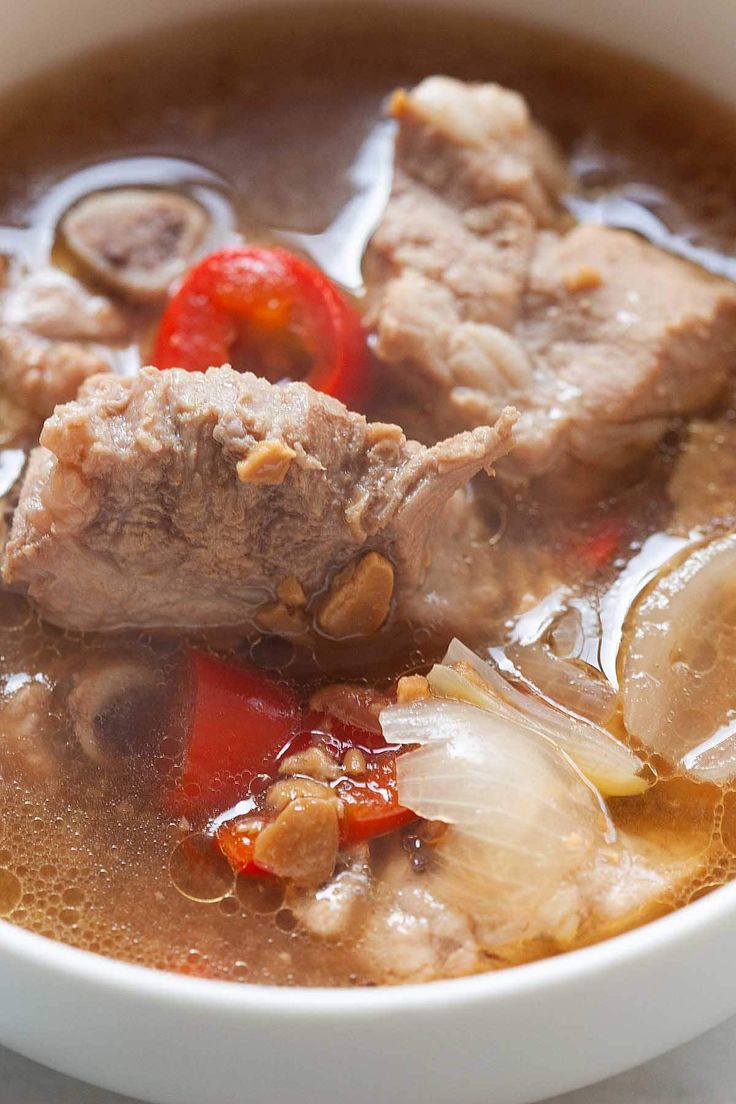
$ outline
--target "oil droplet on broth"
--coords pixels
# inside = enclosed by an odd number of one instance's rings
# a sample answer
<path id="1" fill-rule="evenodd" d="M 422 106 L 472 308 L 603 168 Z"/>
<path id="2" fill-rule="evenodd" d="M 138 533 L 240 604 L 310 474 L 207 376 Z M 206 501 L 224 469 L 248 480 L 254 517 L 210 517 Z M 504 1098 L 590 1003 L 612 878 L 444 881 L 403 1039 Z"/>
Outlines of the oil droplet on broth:
<path id="1" fill-rule="evenodd" d="M 190 900 L 203 903 L 217 903 L 233 893 L 235 875 L 226 859 L 219 852 L 212 838 L 202 831 L 191 834 L 177 844 L 170 857 L 169 871 L 172 884 L 182 895 Z"/>
<path id="2" fill-rule="evenodd" d="M 297 919 L 294 913 L 289 908 L 282 908 L 276 913 L 275 920 L 276 925 L 282 932 L 289 933 L 294 931 L 297 926 Z"/>
<path id="3" fill-rule="evenodd" d="M 231 896 L 225 896 L 220 902 L 220 909 L 223 914 L 230 916 L 238 914 L 240 911 L 240 907 L 236 898 Z"/>
<path id="4" fill-rule="evenodd" d="M 21 901 L 23 890 L 21 881 L 16 874 L 9 870 L 5 869 L 0 869 L 0 916 L 7 916 L 11 914 Z"/>

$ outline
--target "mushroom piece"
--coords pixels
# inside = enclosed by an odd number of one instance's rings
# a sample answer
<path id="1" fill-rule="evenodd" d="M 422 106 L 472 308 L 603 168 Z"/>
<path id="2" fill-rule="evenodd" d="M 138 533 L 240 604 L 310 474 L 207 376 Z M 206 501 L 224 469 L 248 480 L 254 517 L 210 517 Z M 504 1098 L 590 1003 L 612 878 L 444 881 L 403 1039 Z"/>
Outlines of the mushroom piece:
<path id="1" fill-rule="evenodd" d="M 67 699 L 67 709 L 75 737 L 86 756 L 98 765 L 104 765 L 114 757 L 125 757 L 141 749 L 159 729 L 161 721 L 166 714 L 166 687 L 162 684 L 154 667 L 138 659 L 109 657 L 91 661 L 72 676 L 72 688 Z"/>
<path id="2" fill-rule="evenodd" d="M 66 244 L 79 262 L 104 283 L 132 300 L 149 301 L 164 297 L 170 285 L 186 268 L 193 254 L 203 241 L 208 224 L 208 217 L 200 204 L 188 197 L 173 191 L 143 188 L 121 188 L 88 195 L 69 210 L 62 220 L 61 229 Z"/>

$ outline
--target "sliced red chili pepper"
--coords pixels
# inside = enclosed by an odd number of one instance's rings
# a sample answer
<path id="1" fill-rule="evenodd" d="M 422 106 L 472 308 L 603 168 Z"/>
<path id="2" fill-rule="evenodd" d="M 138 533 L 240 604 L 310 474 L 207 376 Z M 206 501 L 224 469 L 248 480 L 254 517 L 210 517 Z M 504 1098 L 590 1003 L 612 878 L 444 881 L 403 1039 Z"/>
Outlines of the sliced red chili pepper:
<path id="1" fill-rule="evenodd" d="M 343 780 L 337 784 L 336 789 L 344 804 L 344 810 L 341 822 L 341 842 L 347 846 L 386 834 L 416 819 L 416 814 L 399 804 L 395 769 L 396 753 L 388 753 L 368 762 L 364 778 Z"/>
<path id="2" fill-rule="evenodd" d="M 243 796 L 249 779 L 260 772 L 271 773 L 278 753 L 299 728 L 300 712 L 298 700 L 291 690 L 256 670 L 232 665 L 207 653 L 191 651 L 190 659 L 194 688 L 194 702 L 191 726 L 181 776 L 171 797 L 171 805 L 180 813 L 226 807 Z"/>
<path id="3" fill-rule="evenodd" d="M 221 250 L 206 257 L 193 268 L 166 307 L 154 346 L 153 363 L 161 369 L 176 367 L 197 371 L 229 362 L 277 382 L 284 378 L 303 379 L 316 389 L 351 404 L 363 398 L 366 386 L 367 356 L 365 340 L 359 315 L 327 277 L 306 261 L 284 249 L 252 246 Z"/>
<path id="4" fill-rule="evenodd" d="M 313 721 L 312 743 L 322 744 L 339 761 L 343 760 L 348 751 L 355 749 L 361 752 L 366 762 L 365 772 L 359 777 L 346 777 L 336 782 L 334 787 L 344 804 L 344 812 L 341 821 L 341 843 L 348 845 L 384 835 L 416 819 L 416 814 L 399 805 L 395 766 L 397 755 L 405 749 L 387 743 L 381 734 L 346 724 L 334 717 L 324 716 Z"/>
<path id="5" fill-rule="evenodd" d="M 341 819 L 341 844 L 347 846 L 384 835 L 416 819 L 416 815 L 399 804 L 395 768 L 397 754 L 404 749 L 386 743 L 382 735 L 345 724 L 333 717 L 324 714 L 308 713 L 300 727 L 280 749 L 278 760 L 312 746 L 322 746 L 337 761 L 342 761 L 350 750 L 360 750 L 365 760 L 365 769 L 359 777 L 343 776 L 332 785 L 343 802 L 343 813 Z M 235 871 L 244 875 L 268 875 L 268 871 L 254 862 L 255 840 L 265 821 L 255 813 L 228 820 L 217 829 L 215 840 Z M 266 769 L 275 776 L 278 764 L 274 761 Z"/>
<path id="6" fill-rule="evenodd" d="M 263 875 L 269 873 L 257 865 L 254 860 L 255 841 L 259 832 L 263 826 L 263 821 L 259 821 L 252 818 L 236 818 L 222 824 L 217 830 L 215 838 L 222 853 L 227 859 L 234 870 L 241 874 L 248 875 Z"/>
<path id="7" fill-rule="evenodd" d="M 607 514 L 585 521 L 576 527 L 568 524 L 559 529 L 559 545 L 572 568 L 579 567 L 590 573 L 602 570 L 610 565 L 623 546 L 627 536 L 628 524 L 625 517 L 618 514 Z"/>
<path id="8" fill-rule="evenodd" d="M 590 569 L 601 569 L 612 562 L 622 542 L 626 526 L 621 518 L 614 516 L 608 516 L 595 523 L 584 538 L 580 550 L 580 556 L 585 566 Z"/>

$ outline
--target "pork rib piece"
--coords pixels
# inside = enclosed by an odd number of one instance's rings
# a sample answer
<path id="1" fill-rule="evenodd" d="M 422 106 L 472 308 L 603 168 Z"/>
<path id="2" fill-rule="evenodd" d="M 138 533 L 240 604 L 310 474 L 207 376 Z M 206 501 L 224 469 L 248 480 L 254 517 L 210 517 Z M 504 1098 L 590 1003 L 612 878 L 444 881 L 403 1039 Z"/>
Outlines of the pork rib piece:
<path id="1" fill-rule="evenodd" d="M 259 627 L 294 635 L 314 627 L 335 638 L 369 635 L 415 594 L 427 568 L 433 535 L 454 492 L 511 448 L 515 412 L 506 410 L 496 424 L 461 434 L 429 448 L 407 440 L 397 426 L 370 422 L 301 382 L 276 387 L 265 380 L 221 366 L 202 373 L 145 369 L 134 380 L 102 375 L 85 383 L 76 401 L 60 407 L 44 425 L 40 448 L 34 451 L 14 519 L 3 570 L 6 583 L 26 590 L 48 620 L 70 628 L 110 630 L 126 627 Z"/>
<path id="2" fill-rule="evenodd" d="M 0 403 L 3 412 L 0 443 L 11 444 L 37 438 L 42 421 L 53 412 L 54 405 L 73 400 L 81 383 L 94 374 L 110 371 L 116 355 L 113 346 L 123 344 L 129 337 L 129 321 L 110 299 L 90 293 L 79 281 L 60 270 L 49 267 L 30 272 L 17 262 L 7 266 L 7 285 L 0 288 Z"/>
<path id="3" fill-rule="evenodd" d="M 569 493 L 572 472 L 599 470 L 602 485 L 654 447 L 673 418 L 705 409 L 718 398 L 736 365 L 736 286 L 666 253 L 630 233 L 597 226 L 573 226 L 558 201 L 569 184 L 560 154 L 533 122 L 523 98 L 495 85 L 473 85 L 435 76 L 393 97 L 391 111 L 398 123 L 392 195 L 366 255 L 365 272 L 377 352 L 405 393 L 403 401 L 382 411 L 425 440 L 493 420 L 508 401 L 519 407 L 518 446 L 499 469 L 499 476 L 520 481 L 555 471 Z"/>

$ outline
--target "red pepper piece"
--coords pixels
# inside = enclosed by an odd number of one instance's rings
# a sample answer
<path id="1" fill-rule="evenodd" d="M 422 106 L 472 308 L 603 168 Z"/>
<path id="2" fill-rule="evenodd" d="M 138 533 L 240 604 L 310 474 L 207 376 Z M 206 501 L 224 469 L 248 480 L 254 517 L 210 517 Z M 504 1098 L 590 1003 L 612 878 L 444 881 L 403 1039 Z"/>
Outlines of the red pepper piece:
<path id="1" fill-rule="evenodd" d="M 316 389 L 352 405 L 363 397 L 366 385 L 367 359 L 365 339 L 359 315 L 330 281 L 318 269 L 285 249 L 252 246 L 221 250 L 206 257 L 193 268 L 166 307 L 154 346 L 153 363 L 161 369 L 179 367 L 196 372 L 228 362 L 243 366 L 276 382 L 283 378 L 303 379 Z"/>
<path id="2" fill-rule="evenodd" d="M 344 804 L 344 811 L 341 823 L 341 842 L 347 846 L 384 835 L 415 820 L 416 814 L 400 805 L 398 798 L 395 765 L 396 753 L 389 753 L 368 761 L 365 778 L 344 780 L 338 783 L 336 789 Z"/>
<path id="3" fill-rule="evenodd" d="M 265 875 L 269 872 L 259 867 L 254 860 L 255 841 L 260 830 L 264 826 L 264 822 L 248 818 L 236 818 L 223 824 L 216 831 L 216 841 L 222 853 L 235 871 L 241 874 L 259 876 Z"/>
<path id="4" fill-rule="evenodd" d="M 625 525 L 621 518 L 614 516 L 608 516 L 594 524 L 583 540 L 580 550 L 580 556 L 585 566 L 589 569 L 598 570 L 610 564 L 614 558 L 622 542 L 625 531 Z"/>
<path id="5" fill-rule="evenodd" d="M 396 757 L 403 749 L 387 743 L 380 734 L 347 725 L 329 715 L 308 713 L 304 722 L 283 745 L 276 760 L 316 745 L 325 748 L 336 760 L 341 761 L 347 752 L 354 749 L 360 750 L 366 761 L 366 771 L 357 778 L 344 776 L 332 784 L 343 803 L 343 814 L 341 818 L 341 845 L 347 846 L 384 835 L 416 819 L 416 815 L 399 804 L 395 769 Z M 254 852 L 257 835 L 266 822 L 258 813 L 234 818 L 219 827 L 216 834 L 217 845 L 238 874 L 263 876 L 269 873 L 254 862 Z M 278 770 L 275 760 L 267 770 L 275 776 Z"/>
<path id="6" fill-rule="evenodd" d="M 560 525 L 556 532 L 559 549 L 572 569 L 579 568 L 588 573 L 594 573 L 608 567 L 623 548 L 630 532 L 628 523 L 624 515 L 612 513 L 581 521 L 576 525 L 568 523 Z"/>
<path id="7" fill-rule="evenodd" d="M 366 762 L 365 774 L 357 778 L 342 778 L 334 786 L 344 805 L 344 813 L 341 822 L 341 843 L 348 845 L 384 835 L 416 819 L 416 814 L 400 805 L 398 798 L 395 765 L 397 756 L 403 749 L 387 743 L 381 734 L 345 724 L 333 716 L 322 716 L 313 726 L 313 742 L 321 744 L 336 758 L 341 761 L 349 750 L 356 749 L 362 753 Z"/>
<path id="8" fill-rule="evenodd" d="M 206 653 L 191 651 L 190 660 L 195 688 L 192 720 L 182 773 L 171 799 L 171 804 L 178 812 L 187 814 L 205 809 L 225 808 L 243 796 L 250 778 L 259 773 L 269 773 L 274 770 L 278 753 L 299 728 L 300 710 L 298 700 L 291 690 L 256 670 L 232 665 Z"/>

